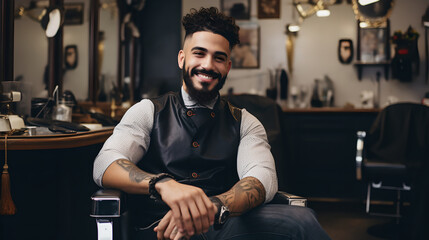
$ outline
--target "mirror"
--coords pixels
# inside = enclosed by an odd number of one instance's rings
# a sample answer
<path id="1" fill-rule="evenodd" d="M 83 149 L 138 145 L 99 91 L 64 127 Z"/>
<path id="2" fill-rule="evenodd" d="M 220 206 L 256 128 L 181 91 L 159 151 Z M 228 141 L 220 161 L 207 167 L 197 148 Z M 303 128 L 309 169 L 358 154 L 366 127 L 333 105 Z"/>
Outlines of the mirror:
<path id="1" fill-rule="evenodd" d="M 387 20 L 390 16 L 394 5 L 394 0 L 353 0 L 353 9 L 357 20 L 358 20 L 367 24 L 367 27 L 385 27 Z"/>
<path id="2" fill-rule="evenodd" d="M 14 79 L 30 86 L 30 90 L 27 94 L 34 98 L 46 98 L 48 95 L 49 83 L 48 78 L 49 72 L 47 71 L 49 50 L 48 47 L 49 40 L 46 36 L 44 31 L 36 17 L 39 16 L 43 8 L 49 6 L 49 1 L 15 0 L 14 43 Z M 89 5 L 87 1 L 71 0 L 64 0 L 64 14 L 62 35 L 63 40 L 60 48 L 64 50 L 60 54 L 62 62 L 67 55 L 65 46 L 74 46 L 76 53 L 79 52 L 76 56 L 76 63 L 78 63 L 74 68 L 70 68 L 66 65 L 56 67 L 62 79 L 62 91 L 68 90 L 72 91 L 78 100 L 86 100 L 88 97 L 88 50 L 88 13 Z M 16 16 L 23 8 L 28 10 L 33 9 L 33 17 L 26 15 Z M 45 25 L 49 28 L 48 24 Z"/>
<path id="3" fill-rule="evenodd" d="M 35 97 L 48 97 L 48 86 L 44 79 L 44 75 L 47 75 L 46 67 L 48 63 L 48 40 L 40 23 L 38 17 L 42 15 L 42 8 L 38 6 L 31 6 L 30 1 L 22 0 L 15 0 L 14 42 L 14 81 L 19 81 L 24 84 L 29 85 L 32 91 L 31 95 Z M 23 8 L 28 9 L 28 14 L 16 15 L 23 12 Z M 37 18 L 33 18 L 32 16 L 37 16 Z"/>
<path id="4" fill-rule="evenodd" d="M 97 93 L 97 100 L 102 102 L 111 100 L 111 94 L 113 87 L 117 85 L 118 69 L 118 65 L 119 57 L 118 59 L 119 33 L 119 14 L 117 5 L 115 0 L 100 0 L 99 16 L 100 20 L 99 29 L 98 57 L 99 61 L 97 68 L 99 72 L 99 83 Z"/>
<path id="5" fill-rule="evenodd" d="M 99 63 L 94 68 L 97 73 L 97 84 L 92 83 L 95 88 L 96 101 L 102 100 L 106 101 L 112 86 L 112 82 L 117 82 L 118 40 L 118 11 L 116 5 L 116 0 L 85 1 L 77 0 L 64 0 L 64 8 L 65 16 L 63 28 L 63 54 L 64 64 L 62 72 L 63 82 L 63 91 L 68 90 L 74 93 L 77 100 L 82 101 L 91 100 L 90 91 L 89 72 L 92 67 L 90 58 L 90 37 L 89 29 L 92 22 L 90 10 L 94 4 L 98 13 L 97 24 L 100 34 L 98 38 L 102 40 L 97 44 L 96 51 Z M 15 18 L 14 60 L 15 64 L 14 78 L 31 85 L 31 97 L 48 97 L 47 91 L 48 87 L 46 67 L 48 63 L 48 41 L 40 24 L 37 17 L 41 15 L 42 7 L 49 6 L 49 1 L 45 0 L 36 1 L 30 0 L 15 0 L 16 14 L 33 8 L 31 17 L 22 15 Z"/>

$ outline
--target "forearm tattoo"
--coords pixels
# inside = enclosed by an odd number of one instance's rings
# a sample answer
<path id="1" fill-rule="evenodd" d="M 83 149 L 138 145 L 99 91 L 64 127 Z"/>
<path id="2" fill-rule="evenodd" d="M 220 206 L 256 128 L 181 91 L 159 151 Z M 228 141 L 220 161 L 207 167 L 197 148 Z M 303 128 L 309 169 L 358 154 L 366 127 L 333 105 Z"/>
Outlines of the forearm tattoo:
<path id="1" fill-rule="evenodd" d="M 241 214 L 259 205 L 264 202 L 265 198 L 265 190 L 263 186 L 260 181 L 253 177 L 248 177 L 241 180 L 236 184 L 227 192 L 218 196 L 223 203 L 229 208 L 232 214 L 236 216 Z"/>
<path id="2" fill-rule="evenodd" d="M 120 166 L 125 170 L 129 172 L 129 179 L 134 182 L 139 183 L 144 180 L 148 180 L 152 177 L 154 176 L 154 175 L 147 173 L 142 170 L 136 166 L 136 165 L 129 161 L 127 160 L 121 159 L 117 161 L 117 164 Z"/>

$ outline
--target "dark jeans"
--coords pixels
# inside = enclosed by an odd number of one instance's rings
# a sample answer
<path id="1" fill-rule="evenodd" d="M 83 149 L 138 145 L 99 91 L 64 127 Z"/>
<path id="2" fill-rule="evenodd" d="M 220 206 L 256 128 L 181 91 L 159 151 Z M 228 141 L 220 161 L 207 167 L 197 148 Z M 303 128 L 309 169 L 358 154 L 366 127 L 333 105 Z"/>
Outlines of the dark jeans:
<path id="1" fill-rule="evenodd" d="M 313 210 L 308 208 L 281 204 L 267 204 L 256 208 L 249 212 L 238 217 L 233 217 L 228 220 L 221 230 L 215 231 L 211 228 L 208 232 L 201 235 L 192 237 L 191 240 L 251 240 L 255 239 L 260 240 L 286 240 L 290 239 L 299 240 L 329 240 L 330 238 L 322 228 L 315 217 Z M 143 240 L 156 239 L 156 235 L 152 229 L 139 232 L 138 240 Z"/>

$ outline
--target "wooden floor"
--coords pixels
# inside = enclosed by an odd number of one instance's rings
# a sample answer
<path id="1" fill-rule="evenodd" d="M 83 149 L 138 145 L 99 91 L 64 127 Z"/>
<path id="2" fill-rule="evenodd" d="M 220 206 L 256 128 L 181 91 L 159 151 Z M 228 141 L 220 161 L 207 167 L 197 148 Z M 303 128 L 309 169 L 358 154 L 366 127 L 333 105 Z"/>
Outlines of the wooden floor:
<path id="1" fill-rule="evenodd" d="M 399 229 L 398 225 L 394 224 L 393 218 L 368 215 L 365 211 L 365 207 L 363 203 L 358 202 L 332 201 L 315 201 L 309 200 L 308 207 L 312 208 L 316 212 L 318 220 L 330 237 L 334 240 L 368 240 L 391 239 L 399 239 L 397 232 Z M 391 210 L 389 206 L 385 206 L 386 210 Z M 384 234 L 384 237 L 379 236 Z"/>

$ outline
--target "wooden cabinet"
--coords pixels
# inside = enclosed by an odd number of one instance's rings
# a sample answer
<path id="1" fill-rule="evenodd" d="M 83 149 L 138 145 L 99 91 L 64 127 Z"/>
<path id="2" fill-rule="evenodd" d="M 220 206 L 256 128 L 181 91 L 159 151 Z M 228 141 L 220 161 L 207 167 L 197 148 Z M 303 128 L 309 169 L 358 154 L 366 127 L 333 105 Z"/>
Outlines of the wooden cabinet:
<path id="1" fill-rule="evenodd" d="M 91 202 L 90 197 L 98 188 L 92 179 L 93 162 L 104 142 L 112 134 L 112 129 L 74 134 L 65 134 L 41 137 L 35 136 L 11 136 L 8 140 L 8 160 L 11 188 L 11 194 L 17 210 L 15 215 L 9 216 L 0 216 L 0 239 L 8 240 L 41 239 L 51 240 L 58 239 L 97 239 L 95 219 L 89 217 Z M 4 137 L 0 142 L 0 165 L 4 165 Z"/>
<path id="2" fill-rule="evenodd" d="M 286 175 L 283 181 L 280 185 L 284 187 L 287 191 L 304 196 L 310 197 L 333 198 L 352 198 L 361 197 L 363 190 L 360 182 L 356 181 L 355 168 L 356 138 L 356 132 L 359 130 L 369 130 L 378 112 L 377 110 L 361 110 L 355 109 L 351 110 L 333 109 L 311 109 L 309 110 L 289 110 L 283 112 L 282 120 L 285 146 L 285 151 L 283 159 L 283 169 L 279 171 Z"/>

